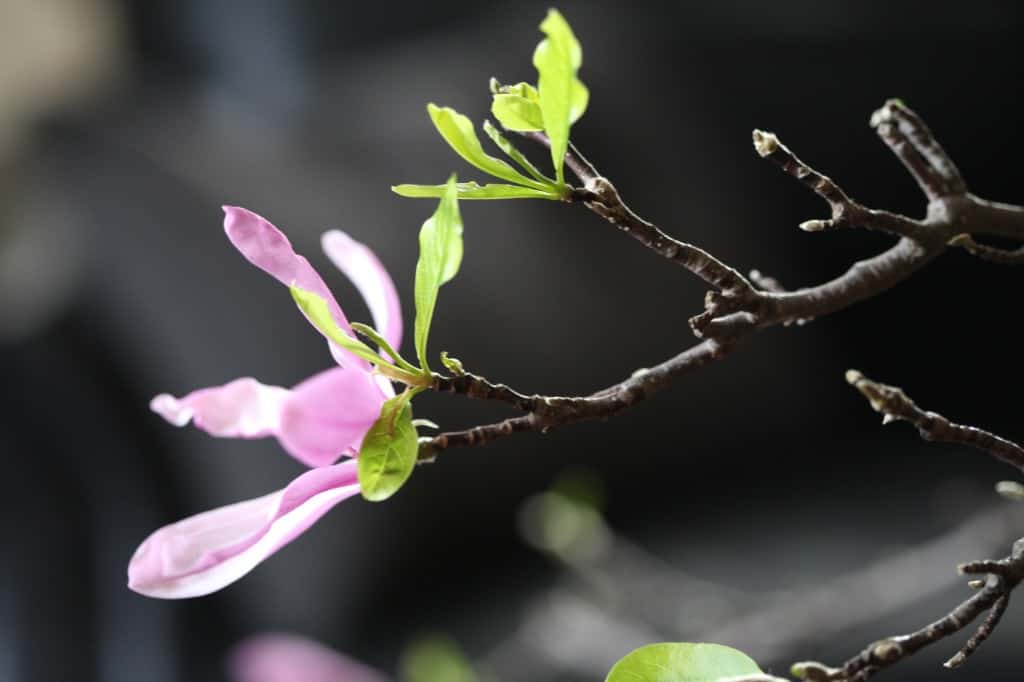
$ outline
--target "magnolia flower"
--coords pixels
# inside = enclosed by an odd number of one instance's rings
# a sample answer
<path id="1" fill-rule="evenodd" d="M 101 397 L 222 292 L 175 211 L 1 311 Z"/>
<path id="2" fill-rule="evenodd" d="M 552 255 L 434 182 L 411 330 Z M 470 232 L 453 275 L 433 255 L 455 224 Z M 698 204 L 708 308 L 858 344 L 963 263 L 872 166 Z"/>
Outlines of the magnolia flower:
<path id="1" fill-rule="evenodd" d="M 383 401 L 394 395 L 389 382 L 370 373 L 370 364 L 328 341 L 333 356 L 340 365 L 307 379 L 290 390 L 264 385 L 252 378 L 241 378 L 219 387 L 200 389 L 179 399 L 165 393 L 151 400 L 151 408 L 175 426 L 184 426 L 189 422 L 215 436 L 253 438 L 275 435 L 286 451 L 308 466 L 322 466 L 334 462 L 342 453 L 355 454 L 368 427 L 378 418 Z M 260 216 L 241 208 L 225 207 L 225 230 L 230 241 L 247 259 L 288 287 L 291 283 L 324 299 L 336 324 L 351 335 L 350 324 L 323 280 L 304 257 L 296 254 L 284 234 Z M 377 329 L 393 347 L 398 347 L 402 332 L 401 314 L 395 286 L 381 264 L 368 248 L 339 231 L 329 231 L 321 238 L 324 251 L 336 266 L 351 279 L 365 299 Z"/>
<path id="2" fill-rule="evenodd" d="M 157 530 L 141 544 L 128 566 L 129 587 L 144 595 L 165 598 L 182 598 L 204 595 L 224 587 L 252 570 L 258 563 L 295 538 L 337 503 L 360 492 L 354 460 L 334 464 L 341 455 L 357 455 L 363 437 L 379 416 L 383 402 L 395 394 L 389 382 L 372 373 L 370 364 L 329 341 L 331 353 L 340 366 L 318 373 L 290 389 L 263 384 L 252 378 L 240 378 L 218 387 L 200 389 L 180 398 L 165 394 L 154 397 L 150 408 L 179 427 L 190 422 L 214 436 L 252 438 L 275 436 L 288 453 L 314 469 L 303 474 L 277 493 L 209 511 Z M 350 324 L 325 283 L 305 258 L 295 253 L 287 238 L 269 222 L 244 208 L 225 207 L 225 231 L 232 244 L 252 263 L 287 286 L 292 284 L 323 297 L 336 324 L 351 335 Z M 325 233 L 321 243 L 329 259 L 352 280 L 366 301 L 378 331 L 391 346 L 398 347 L 402 332 L 400 307 L 393 282 L 370 250 L 338 230 Z"/>
<path id="3" fill-rule="evenodd" d="M 251 637 L 233 649 L 228 662 L 229 678 L 234 682 L 387 682 L 384 675 L 361 663 L 351 659 L 316 642 L 293 635 L 266 634 Z"/>

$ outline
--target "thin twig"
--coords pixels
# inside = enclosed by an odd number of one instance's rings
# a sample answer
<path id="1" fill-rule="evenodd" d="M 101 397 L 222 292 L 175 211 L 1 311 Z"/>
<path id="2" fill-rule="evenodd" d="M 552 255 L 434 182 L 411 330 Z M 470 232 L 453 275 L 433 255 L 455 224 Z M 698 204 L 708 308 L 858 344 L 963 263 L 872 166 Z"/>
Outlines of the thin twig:
<path id="1" fill-rule="evenodd" d="M 793 667 L 794 673 L 813 682 L 864 682 L 878 672 L 903 660 L 924 648 L 964 629 L 985 612 L 991 610 L 989 616 L 963 647 L 946 663 L 946 667 L 958 667 L 991 635 L 1006 608 L 1011 592 L 1024 580 L 1024 538 L 1015 542 L 1011 554 L 1003 559 L 983 563 L 992 569 L 983 587 L 943 617 L 920 629 L 908 634 L 890 637 L 871 644 L 836 669 L 816 662 L 804 662 Z"/>
<path id="2" fill-rule="evenodd" d="M 883 140 L 900 160 L 915 179 L 930 201 L 944 197 L 961 195 L 967 192 L 966 184 L 956 166 L 920 117 L 898 100 L 890 100 L 872 115 L 871 123 Z"/>
<path id="3" fill-rule="evenodd" d="M 906 421 L 917 427 L 922 438 L 928 441 L 962 444 L 985 452 L 1024 472 L 1024 448 L 1014 442 L 979 428 L 953 423 L 938 413 L 921 410 L 900 388 L 872 381 L 856 370 L 849 370 L 846 375 L 847 381 L 866 397 L 874 410 L 883 414 L 885 423 L 896 420 Z"/>
<path id="4" fill-rule="evenodd" d="M 961 234 L 950 240 L 949 245 L 960 247 L 972 255 L 986 261 L 1004 265 L 1024 265 L 1024 247 L 1011 250 L 997 248 L 977 243 L 969 234 Z"/>

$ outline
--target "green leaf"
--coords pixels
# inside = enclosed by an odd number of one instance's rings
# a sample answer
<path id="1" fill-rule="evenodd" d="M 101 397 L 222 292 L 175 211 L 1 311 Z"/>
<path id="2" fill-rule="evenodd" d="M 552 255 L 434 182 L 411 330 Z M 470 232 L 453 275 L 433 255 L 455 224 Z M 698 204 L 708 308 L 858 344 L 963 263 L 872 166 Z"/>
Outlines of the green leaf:
<path id="1" fill-rule="evenodd" d="M 365 344 L 349 335 L 339 327 L 330 312 L 326 300 L 317 294 L 302 289 L 293 284 L 289 288 L 292 296 L 296 303 L 313 325 L 325 336 L 342 348 L 363 359 L 373 363 L 380 363 L 384 362 L 382 358 Z"/>
<path id="2" fill-rule="evenodd" d="M 557 187 L 554 181 L 545 176 L 488 121 L 485 120 L 483 126 L 486 133 L 501 150 L 521 167 L 537 180 L 546 184 L 557 192 Z"/>
<path id="3" fill-rule="evenodd" d="M 414 343 L 419 361 L 424 372 L 429 372 L 426 349 L 429 332 L 440 287 L 456 275 L 462 260 L 463 250 L 463 225 L 459 211 L 457 195 L 458 189 L 454 174 L 445 187 L 445 192 L 434 215 L 424 222 L 419 235 L 420 253 L 415 275 L 414 296 L 416 311 L 414 327 Z"/>
<path id="4" fill-rule="evenodd" d="M 564 157 L 568 148 L 570 126 L 584 114 L 589 98 L 589 93 L 577 76 L 582 60 L 582 50 L 569 25 L 557 10 L 552 9 L 539 27 L 547 37 L 537 46 L 533 56 L 533 62 L 539 74 L 538 85 L 540 104 L 545 129 L 551 144 L 551 154 L 558 184 L 564 186 Z"/>
<path id="5" fill-rule="evenodd" d="M 521 131 L 544 131 L 544 120 L 539 101 L 531 100 L 517 95 L 507 94 L 496 94 L 493 98 L 491 110 L 500 123 L 508 130 Z"/>
<path id="6" fill-rule="evenodd" d="M 473 200 L 506 199 L 539 199 L 558 200 L 562 199 L 562 194 L 554 188 L 544 191 L 518 185 L 496 184 L 487 184 L 482 186 L 474 182 L 463 182 L 456 185 L 457 196 L 461 199 Z M 447 185 L 425 185 L 403 184 L 391 187 L 395 193 L 408 198 L 439 198 L 445 195 Z"/>
<path id="7" fill-rule="evenodd" d="M 471 121 L 466 117 L 447 107 L 438 107 L 433 104 L 428 104 L 428 112 L 440 134 L 457 153 L 470 164 L 491 175 L 515 184 L 542 190 L 550 189 L 547 185 L 524 176 L 507 163 L 486 153 L 483 149 Z"/>
<path id="8" fill-rule="evenodd" d="M 724 678 L 761 673 L 760 669 L 754 661 L 738 650 L 716 644 L 692 643 L 659 643 L 638 648 L 617 662 L 607 676 L 606 682 L 715 682 Z"/>
<path id="9" fill-rule="evenodd" d="M 475 682 L 477 678 L 466 656 L 454 641 L 447 637 L 439 635 L 428 635 L 417 638 L 403 653 L 400 666 L 402 682 Z"/>
<path id="10" fill-rule="evenodd" d="M 456 358 L 450 357 L 446 351 L 441 351 L 440 358 L 443 366 L 455 375 L 457 376 L 461 376 L 465 375 L 465 371 L 462 362 Z"/>
<path id="11" fill-rule="evenodd" d="M 395 494 L 409 478 L 415 466 L 418 453 L 418 436 L 412 421 L 412 412 L 410 400 L 415 391 L 407 391 L 388 400 L 383 404 L 380 416 L 364 437 L 359 456 L 357 470 L 362 496 L 369 501 L 383 501 Z"/>
<path id="12" fill-rule="evenodd" d="M 413 372 L 418 370 L 403 358 L 388 342 L 384 337 L 371 326 L 356 322 L 351 322 L 350 325 L 355 332 L 367 338 L 378 346 L 380 350 L 389 356 L 396 365 L 402 369 Z"/>
<path id="13" fill-rule="evenodd" d="M 535 87 L 529 83 L 523 82 L 511 85 L 504 85 L 498 84 L 496 80 L 492 78 L 492 91 L 494 95 L 503 94 L 513 95 L 524 98 L 533 102 L 539 102 L 540 97 L 539 93 Z"/>

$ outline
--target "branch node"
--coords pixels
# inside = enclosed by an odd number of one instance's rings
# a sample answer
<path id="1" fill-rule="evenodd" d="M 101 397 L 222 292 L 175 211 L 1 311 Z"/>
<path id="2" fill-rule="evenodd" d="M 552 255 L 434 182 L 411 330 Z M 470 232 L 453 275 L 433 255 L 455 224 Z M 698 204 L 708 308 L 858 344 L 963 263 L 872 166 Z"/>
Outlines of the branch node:
<path id="1" fill-rule="evenodd" d="M 835 222 L 831 220 L 812 219 L 800 223 L 799 227 L 802 231 L 809 232 L 820 232 L 835 228 Z"/>
<path id="2" fill-rule="evenodd" d="M 790 669 L 791 674 L 797 678 L 811 682 L 829 682 L 836 679 L 842 673 L 840 669 L 830 667 L 822 663 L 814 661 L 801 661 L 793 664 Z"/>
<path id="3" fill-rule="evenodd" d="M 755 128 L 752 132 L 752 137 L 755 150 L 762 158 L 766 158 L 775 152 L 779 147 L 779 141 L 777 137 L 774 133 L 763 131 Z"/>
<path id="4" fill-rule="evenodd" d="M 904 650 L 901 644 L 892 639 L 884 639 L 874 644 L 871 649 L 871 654 L 872 658 L 880 662 L 885 663 L 891 662 L 901 658 L 904 654 Z"/>

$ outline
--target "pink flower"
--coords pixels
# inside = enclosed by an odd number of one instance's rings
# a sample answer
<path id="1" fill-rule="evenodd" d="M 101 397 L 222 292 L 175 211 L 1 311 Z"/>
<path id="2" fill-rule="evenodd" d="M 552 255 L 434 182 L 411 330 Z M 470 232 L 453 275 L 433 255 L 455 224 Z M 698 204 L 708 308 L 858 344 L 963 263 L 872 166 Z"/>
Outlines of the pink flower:
<path id="1" fill-rule="evenodd" d="M 385 676 L 369 667 L 308 639 L 291 635 L 266 634 L 249 638 L 236 647 L 231 653 L 228 665 L 231 682 L 387 682 Z"/>
<path id="2" fill-rule="evenodd" d="M 199 389 L 179 399 L 165 393 L 153 399 L 151 408 L 171 423 L 181 427 L 190 422 L 214 436 L 252 438 L 274 435 L 290 454 L 314 469 L 301 475 L 282 490 L 263 497 L 212 510 L 159 529 L 143 542 L 128 565 L 129 587 L 144 595 L 165 598 L 195 597 L 215 591 L 242 577 L 275 551 L 295 538 L 337 503 L 360 492 L 354 460 L 333 464 L 343 454 L 356 455 L 367 431 L 378 418 L 383 402 L 394 394 L 390 383 L 372 373 L 370 364 L 330 342 L 330 351 L 340 365 L 312 376 L 291 389 L 265 385 L 252 378 L 240 378 L 218 387 Z M 325 283 L 305 258 L 295 253 L 286 237 L 262 217 L 241 208 L 225 207 L 225 230 L 233 245 L 251 262 L 284 283 L 321 295 L 339 328 L 351 334 L 350 324 Z M 321 243 L 331 261 L 351 279 L 366 300 L 378 332 L 395 348 L 401 341 L 401 313 L 393 281 L 370 250 L 337 230 L 325 234 Z"/>
<path id="3" fill-rule="evenodd" d="M 302 382 L 290 390 L 265 385 L 252 378 L 240 378 L 221 386 L 196 390 L 180 399 L 164 393 L 152 399 L 151 408 L 175 426 L 184 426 L 189 422 L 215 436 L 253 438 L 275 435 L 286 451 L 308 466 L 322 466 L 334 462 L 340 455 L 357 453 L 363 436 L 379 415 L 382 402 L 393 395 L 389 382 L 371 374 L 369 363 L 329 342 L 332 354 L 342 367 L 329 369 Z M 233 245 L 251 262 L 287 286 L 292 284 L 323 297 L 338 327 L 351 334 L 350 324 L 326 284 L 305 258 L 295 253 L 287 238 L 264 218 L 242 208 L 225 207 L 225 230 Z M 330 260 L 352 280 L 367 302 L 377 329 L 392 346 L 398 347 L 402 333 L 401 312 L 394 284 L 371 250 L 339 231 L 330 231 L 323 236 L 322 245 Z"/>

